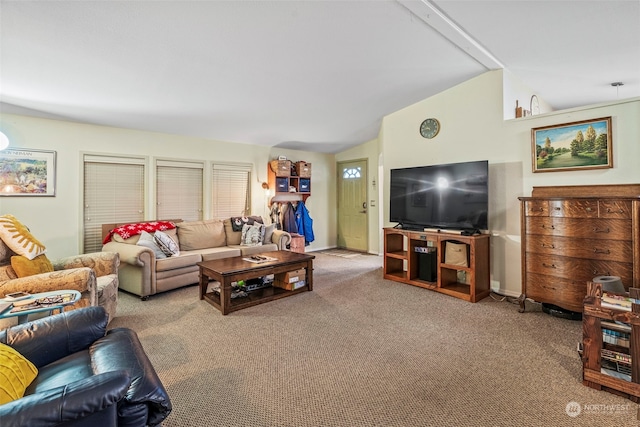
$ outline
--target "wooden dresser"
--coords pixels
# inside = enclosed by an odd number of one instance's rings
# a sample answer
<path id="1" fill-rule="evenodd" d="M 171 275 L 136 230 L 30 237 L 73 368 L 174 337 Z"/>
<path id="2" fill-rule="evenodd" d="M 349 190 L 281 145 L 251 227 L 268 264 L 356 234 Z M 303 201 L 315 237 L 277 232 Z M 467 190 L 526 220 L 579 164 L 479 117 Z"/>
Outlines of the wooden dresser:
<path id="1" fill-rule="evenodd" d="M 640 286 L 640 184 L 613 185 L 534 187 L 531 197 L 520 197 L 521 211 L 522 294 L 520 298 L 520 311 L 524 311 L 525 299 L 554 305 L 570 311 L 582 312 L 587 282 L 600 275 L 620 276 L 625 288 Z"/>

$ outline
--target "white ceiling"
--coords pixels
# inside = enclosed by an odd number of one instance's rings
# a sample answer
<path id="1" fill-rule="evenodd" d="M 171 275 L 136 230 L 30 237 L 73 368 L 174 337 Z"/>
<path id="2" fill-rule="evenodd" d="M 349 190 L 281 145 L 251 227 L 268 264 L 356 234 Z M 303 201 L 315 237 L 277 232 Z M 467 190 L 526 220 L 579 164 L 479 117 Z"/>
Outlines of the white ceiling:
<path id="1" fill-rule="evenodd" d="M 494 68 L 506 68 L 556 110 L 640 96 L 640 0 L 562 1 L 446 1 L 382 0 L 360 1 L 8 1 L 0 1 L 0 111 L 104 125 L 320 152 L 337 152 L 377 137 L 382 117 Z M 618 80 L 625 84 L 617 89 L 610 85 Z"/>

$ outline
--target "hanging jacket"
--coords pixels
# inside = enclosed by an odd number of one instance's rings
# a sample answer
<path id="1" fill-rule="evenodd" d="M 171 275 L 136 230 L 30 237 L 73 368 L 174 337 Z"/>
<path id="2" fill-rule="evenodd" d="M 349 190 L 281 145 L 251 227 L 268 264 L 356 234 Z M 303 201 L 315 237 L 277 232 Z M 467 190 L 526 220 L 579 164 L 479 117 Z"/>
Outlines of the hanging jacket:
<path id="1" fill-rule="evenodd" d="M 309 214 L 309 212 L 305 205 L 303 201 L 299 201 L 297 206 L 295 214 L 296 223 L 298 231 L 298 234 L 304 235 L 305 239 L 305 246 L 314 241 L 315 237 L 313 231 L 313 221 Z"/>
<path id="2" fill-rule="evenodd" d="M 280 203 L 273 203 L 271 207 L 270 214 L 271 221 L 274 225 L 275 223 L 275 227 L 278 231 L 283 229 L 281 219 L 281 208 Z"/>
<path id="3" fill-rule="evenodd" d="M 295 209 L 290 201 L 288 203 L 284 212 L 282 222 L 283 230 L 288 232 L 298 234 L 298 229 L 295 216 Z"/>

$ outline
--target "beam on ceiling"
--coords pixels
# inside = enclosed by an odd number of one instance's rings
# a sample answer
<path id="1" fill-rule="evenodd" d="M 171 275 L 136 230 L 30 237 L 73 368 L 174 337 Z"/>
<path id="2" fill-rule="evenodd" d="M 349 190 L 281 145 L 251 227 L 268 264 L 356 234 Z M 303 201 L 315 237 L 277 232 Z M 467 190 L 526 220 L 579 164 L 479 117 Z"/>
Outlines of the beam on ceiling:
<path id="1" fill-rule="evenodd" d="M 474 59 L 489 70 L 504 69 L 505 67 L 494 55 L 485 48 L 470 35 L 447 16 L 429 0 L 395 0 L 411 11 L 417 17 L 434 29 L 464 52 Z"/>

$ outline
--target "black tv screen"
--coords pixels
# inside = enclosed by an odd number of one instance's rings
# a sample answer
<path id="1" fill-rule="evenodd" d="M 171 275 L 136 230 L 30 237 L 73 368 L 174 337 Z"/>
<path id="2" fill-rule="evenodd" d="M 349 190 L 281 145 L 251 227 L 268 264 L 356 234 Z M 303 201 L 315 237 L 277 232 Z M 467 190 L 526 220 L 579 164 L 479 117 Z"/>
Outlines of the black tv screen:
<path id="1" fill-rule="evenodd" d="M 471 230 L 488 230 L 488 160 L 397 169 L 390 170 L 390 221 L 398 223 L 404 228 L 421 230 L 427 228 Z"/>

